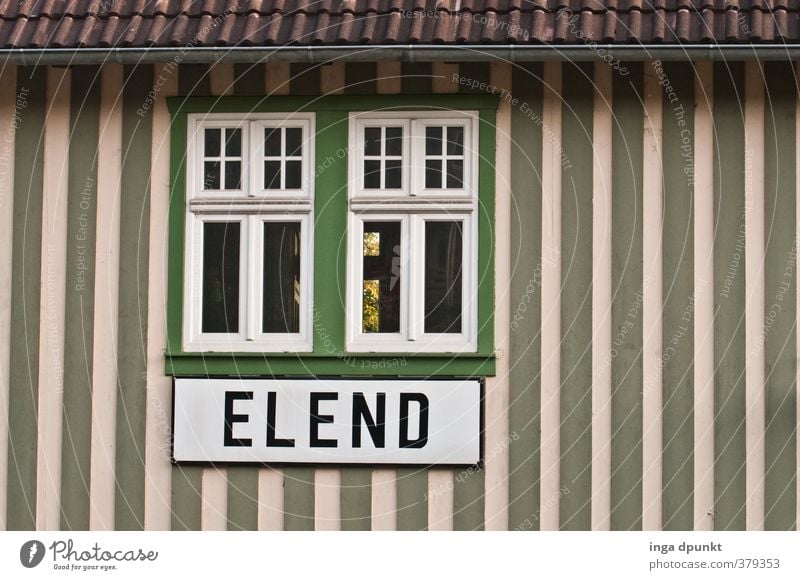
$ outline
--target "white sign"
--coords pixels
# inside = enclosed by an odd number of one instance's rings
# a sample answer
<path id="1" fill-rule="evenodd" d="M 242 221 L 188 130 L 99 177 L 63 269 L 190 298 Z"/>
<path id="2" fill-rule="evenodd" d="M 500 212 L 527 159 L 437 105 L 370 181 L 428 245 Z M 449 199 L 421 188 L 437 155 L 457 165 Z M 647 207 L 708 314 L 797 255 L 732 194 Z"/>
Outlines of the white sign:
<path id="1" fill-rule="evenodd" d="M 480 383 L 475 380 L 357 380 L 175 379 L 173 453 L 175 461 L 210 462 L 412 464 L 476 464 L 480 458 Z"/>

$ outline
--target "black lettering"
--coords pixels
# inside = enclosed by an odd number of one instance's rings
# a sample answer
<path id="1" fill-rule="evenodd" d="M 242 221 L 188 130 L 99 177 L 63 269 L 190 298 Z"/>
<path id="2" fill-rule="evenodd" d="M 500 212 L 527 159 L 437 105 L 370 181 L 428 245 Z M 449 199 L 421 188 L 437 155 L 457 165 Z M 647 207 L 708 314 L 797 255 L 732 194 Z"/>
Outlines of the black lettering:
<path id="1" fill-rule="evenodd" d="M 428 398 L 422 393 L 400 393 L 400 407 L 399 444 L 400 448 L 406 448 L 417 449 L 422 448 L 427 444 L 428 436 L 429 402 Z M 409 439 L 408 426 L 409 403 L 413 401 L 418 403 L 420 408 L 419 423 L 419 431 L 418 438 L 413 440 Z"/>
<path id="2" fill-rule="evenodd" d="M 243 391 L 235 392 L 225 391 L 224 416 L 225 423 L 224 428 L 224 446 L 229 447 L 252 447 L 252 440 L 248 438 L 233 438 L 233 423 L 244 423 L 248 422 L 249 416 L 245 414 L 234 414 L 233 410 L 234 402 L 238 400 L 253 400 L 253 391 Z"/>
<path id="3" fill-rule="evenodd" d="M 267 447 L 294 447 L 295 443 L 294 439 L 281 439 L 276 437 L 275 433 L 276 399 L 276 392 L 268 392 L 267 405 Z"/>
<path id="4" fill-rule="evenodd" d="M 310 395 L 310 447 L 329 448 L 339 447 L 336 439 L 320 439 L 318 431 L 320 424 L 328 424 L 333 423 L 334 419 L 332 415 L 319 415 L 319 402 L 327 400 L 338 400 L 338 393 L 328 392 L 312 392 Z"/>
<path id="5" fill-rule="evenodd" d="M 373 418 L 363 392 L 357 392 L 353 394 L 352 417 L 352 439 L 354 448 L 361 448 L 361 420 L 363 419 L 367 427 L 373 442 L 376 448 L 385 448 L 385 407 L 386 393 L 377 393 L 377 407 L 376 411 L 377 419 Z"/>

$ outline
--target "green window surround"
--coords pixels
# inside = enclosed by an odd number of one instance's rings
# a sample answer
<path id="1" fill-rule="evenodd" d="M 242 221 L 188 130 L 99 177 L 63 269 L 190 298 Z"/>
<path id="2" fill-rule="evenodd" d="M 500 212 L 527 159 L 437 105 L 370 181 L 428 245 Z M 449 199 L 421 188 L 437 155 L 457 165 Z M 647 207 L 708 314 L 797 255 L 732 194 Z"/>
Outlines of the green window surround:
<path id="1" fill-rule="evenodd" d="M 499 98 L 489 95 L 394 95 L 390 96 L 261 97 L 171 97 L 167 99 L 171 117 L 169 236 L 167 318 L 168 345 L 164 360 L 167 374 L 177 376 L 484 376 L 495 374 L 494 335 L 494 262 L 495 116 Z M 479 110 L 479 113 L 478 292 L 478 352 L 465 354 L 348 353 L 345 348 L 346 228 L 348 211 L 347 186 L 348 114 L 353 111 L 432 110 Z M 313 332 L 313 353 L 188 353 L 183 351 L 184 246 L 187 136 L 187 115 L 194 113 L 227 113 L 312 112 L 316 117 L 315 151 Z"/>

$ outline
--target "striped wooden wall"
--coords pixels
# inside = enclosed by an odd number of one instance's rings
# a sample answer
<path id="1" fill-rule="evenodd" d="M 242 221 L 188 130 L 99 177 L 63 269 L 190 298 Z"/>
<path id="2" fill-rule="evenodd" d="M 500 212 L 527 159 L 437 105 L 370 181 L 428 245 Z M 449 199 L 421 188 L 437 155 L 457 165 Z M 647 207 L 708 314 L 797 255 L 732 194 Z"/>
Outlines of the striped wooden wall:
<path id="1" fill-rule="evenodd" d="M 0 529 L 288 529 L 459 529 L 582 530 L 795 529 L 798 519 L 797 293 L 798 93 L 794 68 L 785 63 L 607 64 L 474 64 L 338 63 L 321 67 L 291 64 L 179 66 L 175 62 L 153 66 L 4 68 L 0 73 L 0 291 Z M 496 286 L 497 376 L 486 380 L 485 462 L 481 469 L 174 467 L 169 464 L 170 378 L 164 375 L 169 119 L 163 98 L 168 95 L 379 94 L 469 91 L 461 77 L 506 89 L 497 117 Z M 141 111 L 151 89 L 156 105 Z"/>

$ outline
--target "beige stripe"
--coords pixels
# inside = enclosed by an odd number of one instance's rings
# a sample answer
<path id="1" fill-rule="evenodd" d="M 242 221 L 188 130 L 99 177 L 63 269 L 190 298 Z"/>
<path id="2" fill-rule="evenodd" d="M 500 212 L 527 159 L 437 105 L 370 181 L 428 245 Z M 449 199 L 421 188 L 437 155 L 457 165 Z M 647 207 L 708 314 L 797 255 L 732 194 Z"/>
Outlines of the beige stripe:
<path id="1" fill-rule="evenodd" d="M 434 93 L 455 93 L 459 91 L 458 78 L 459 69 L 458 64 L 438 62 L 432 64 L 432 85 Z"/>
<path id="2" fill-rule="evenodd" d="M 333 61 L 326 65 L 321 67 L 320 80 L 321 94 L 342 94 L 345 83 L 345 64 L 342 60 Z"/>
<path id="3" fill-rule="evenodd" d="M 694 268 L 695 321 L 694 336 L 694 525 L 696 530 L 713 530 L 714 491 L 714 296 L 713 256 L 714 234 L 713 157 L 713 66 L 711 62 L 696 62 L 695 95 L 694 192 L 695 213 L 694 234 L 695 253 Z"/>
<path id="4" fill-rule="evenodd" d="M 12 274 L 9 266 L 12 262 L 13 204 L 15 128 L 16 67 L 6 66 L 0 73 L 0 129 L 2 133 L 0 140 L 0 263 L 7 265 L 0 270 L 0 531 L 6 529 L 7 482 L 8 472 L 8 432 L 11 300 Z"/>
<path id="5" fill-rule="evenodd" d="M 341 473 L 340 469 L 331 467 L 315 468 L 314 487 L 314 494 L 315 530 L 339 530 L 341 518 Z"/>
<path id="6" fill-rule="evenodd" d="M 202 478 L 201 519 L 201 529 L 205 531 L 227 531 L 227 506 L 228 486 L 227 469 L 204 468 Z"/>
<path id="7" fill-rule="evenodd" d="M 151 159 L 151 180 L 148 306 L 148 336 L 146 433 L 145 530 L 169 530 L 171 525 L 170 511 L 171 507 L 172 468 L 169 459 L 170 430 L 169 423 L 171 403 L 171 379 L 165 375 L 163 354 L 166 350 L 166 314 L 168 230 L 170 163 L 170 150 L 169 146 L 171 122 L 164 98 L 178 94 L 178 68 L 164 65 L 156 68 L 155 72 L 157 83 L 163 83 L 153 109 Z"/>
<path id="8" fill-rule="evenodd" d="M 765 287 L 764 273 L 765 261 L 764 156 L 764 97 L 761 65 L 757 62 L 747 62 L 746 66 L 745 99 L 745 271 L 746 301 L 746 423 L 746 526 L 748 530 L 764 530 L 765 498 L 764 480 L 765 476 L 765 359 L 764 339 Z"/>
<path id="9" fill-rule="evenodd" d="M 611 480 L 611 437 L 612 431 L 611 398 L 612 388 L 611 373 L 612 322 L 611 315 L 612 293 L 612 142 L 612 69 L 603 63 L 596 63 L 594 69 L 594 80 L 595 86 L 593 126 L 593 218 L 592 353 L 593 382 L 592 387 L 592 530 L 610 530 Z"/>
<path id="10" fill-rule="evenodd" d="M 798 441 L 798 432 L 800 425 L 800 364 L 796 364 L 796 414 L 795 429 L 796 451 L 796 466 L 797 470 L 796 483 L 796 529 L 800 529 L 800 441 Z M 800 213 L 800 171 L 796 170 L 796 222 L 795 253 L 800 249 Z M 800 97 L 796 103 L 796 141 L 800 141 Z M 796 319 L 796 360 L 800 362 L 800 325 Z M 796 315 L 800 318 L 800 291 L 795 287 L 796 297 Z M 800 143 L 796 143 L 796 168 L 800 167 Z M 800 63 L 798 63 L 796 75 L 800 74 Z"/>
<path id="11" fill-rule="evenodd" d="M 37 504 L 36 525 L 39 530 L 57 530 L 60 526 L 60 500 L 63 382 L 63 361 L 66 269 L 68 161 L 70 82 L 70 70 L 48 68 L 47 86 L 48 109 L 45 124 L 44 147 L 44 186 L 43 199 L 41 280 L 42 284 L 39 353 L 39 391 L 37 469 Z"/>
<path id="12" fill-rule="evenodd" d="M 371 517 L 371 530 L 396 530 L 397 490 L 397 470 L 392 468 L 374 468 L 372 474 L 371 497 L 372 512 Z M 400 93 L 400 78 L 389 78 L 391 71 L 387 72 L 387 62 L 377 62 L 377 92 L 381 94 Z"/>
<path id="13" fill-rule="evenodd" d="M 507 63 L 492 63 L 491 68 L 491 82 L 499 91 L 506 90 L 497 111 L 496 128 L 495 241 L 495 310 L 502 315 L 494 317 L 495 348 L 497 355 L 495 376 L 486 378 L 485 410 L 485 529 L 490 530 L 508 530 L 508 505 L 509 495 L 508 478 L 509 456 L 509 369 L 508 354 L 510 346 L 510 298 L 509 294 L 511 273 L 511 195 L 509 178 L 511 174 L 511 103 L 506 97 L 510 97 L 511 85 L 511 65 Z"/>
<path id="14" fill-rule="evenodd" d="M 103 65 L 101 76 L 101 99 L 99 119 L 97 209 L 95 299 L 93 346 L 91 464 L 90 475 L 90 530 L 114 530 L 116 406 L 118 297 L 119 263 L 120 207 L 119 192 L 121 171 L 122 113 L 121 95 L 123 72 L 121 64 Z M 168 427 L 170 405 L 162 408 L 162 423 Z"/>
<path id="15" fill-rule="evenodd" d="M 377 64 L 377 91 L 381 94 L 395 94 L 400 93 L 402 88 L 401 77 L 401 63 L 397 61 L 379 61 Z"/>
<path id="16" fill-rule="evenodd" d="M 267 95 L 285 95 L 289 93 L 290 85 L 289 86 L 290 72 L 290 63 L 286 62 L 270 62 L 266 64 L 266 76 L 265 81 Z"/>
<path id="17" fill-rule="evenodd" d="M 645 93 L 643 151 L 643 331 L 643 450 L 643 530 L 660 530 L 662 525 L 662 367 L 662 267 L 663 260 L 662 245 L 663 214 L 662 205 L 663 196 L 662 183 L 662 96 L 659 81 L 653 68 L 648 66 L 645 70 L 644 83 Z"/>
<path id="18" fill-rule="evenodd" d="M 223 468 L 208 467 L 203 469 L 201 481 L 201 529 L 206 530 L 227 530 L 227 506 L 228 490 L 227 469 Z M 227 95 L 232 94 L 235 75 L 234 64 L 226 63 L 217 63 L 210 69 L 209 76 L 211 92 L 213 96 Z M 167 146 L 165 153 L 170 152 Z"/>
<path id="19" fill-rule="evenodd" d="M 561 94 L 562 64 L 558 62 L 547 62 L 544 66 L 543 128 L 542 199 L 543 220 L 542 229 L 542 285 L 541 292 L 542 308 L 541 397 L 541 505 L 550 507 L 540 512 L 540 530 L 557 530 L 559 526 L 559 464 L 560 446 L 559 435 L 560 413 L 560 311 L 561 261 Z"/>
<path id="20" fill-rule="evenodd" d="M 433 531 L 449 531 L 453 529 L 454 485 L 454 474 L 452 469 L 442 468 L 429 468 L 428 473 L 428 530 Z"/>
<path id="21" fill-rule="evenodd" d="M 235 71 L 233 63 L 215 63 L 211 68 L 209 73 L 210 87 L 212 96 L 228 95 L 232 94 L 235 78 Z"/>
<path id="22" fill-rule="evenodd" d="M 284 483 L 283 470 L 277 469 L 261 468 L 259 472 L 258 491 L 258 530 L 284 530 L 284 500 L 283 487 Z"/>

